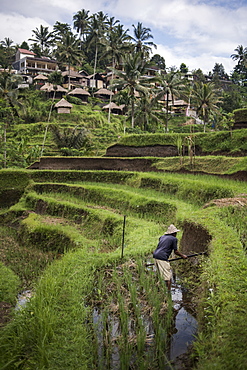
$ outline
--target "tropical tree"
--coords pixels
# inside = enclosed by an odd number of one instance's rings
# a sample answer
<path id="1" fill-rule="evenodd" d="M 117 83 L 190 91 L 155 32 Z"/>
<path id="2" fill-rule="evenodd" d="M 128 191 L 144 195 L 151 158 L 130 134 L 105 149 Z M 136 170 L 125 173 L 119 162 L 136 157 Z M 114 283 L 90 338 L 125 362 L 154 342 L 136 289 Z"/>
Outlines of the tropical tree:
<path id="1" fill-rule="evenodd" d="M 232 54 L 231 57 L 233 60 L 238 62 L 237 65 L 240 72 L 243 68 L 247 68 L 247 47 L 243 47 L 243 45 L 238 45 L 238 46 L 234 51 L 237 53 Z"/>
<path id="2" fill-rule="evenodd" d="M 111 82 L 112 84 L 113 76 L 113 72 L 115 68 L 117 63 L 119 64 L 123 57 L 125 53 L 129 52 L 130 48 L 129 39 L 130 41 L 130 36 L 127 34 L 128 30 L 124 30 L 122 25 L 118 24 L 117 26 L 108 29 L 106 36 L 102 41 L 102 45 L 104 46 L 104 51 L 102 55 L 102 58 L 110 57 L 112 65 L 112 69 Z M 110 123 L 111 105 L 112 96 L 110 96 L 110 101 L 108 119 Z"/>
<path id="3" fill-rule="evenodd" d="M 141 96 L 148 94 L 151 85 L 149 85 L 157 79 L 155 78 L 147 78 L 146 71 L 148 66 L 147 62 L 143 58 L 142 53 L 127 54 L 123 60 L 124 66 L 124 71 L 122 71 L 115 69 L 114 73 L 118 79 L 113 80 L 112 87 L 113 89 L 122 90 L 127 90 L 129 94 L 131 107 L 131 125 L 134 129 L 135 119 L 135 105 L 136 95 L 138 94 Z"/>
<path id="4" fill-rule="evenodd" d="M 27 42 L 25 41 L 24 41 L 19 45 L 21 46 L 17 46 L 17 47 L 27 50 L 29 50 L 29 46 Z"/>
<path id="5" fill-rule="evenodd" d="M 17 88 L 18 84 L 22 78 L 7 71 L 5 71 L 0 74 L 0 96 L 1 102 L 0 107 L 1 105 L 0 113 L 1 121 L 4 122 L 3 130 L 4 132 L 3 138 L 4 146 L 4 157 L 3 166 L 6 167 L 7 159 L 7 130 L 10 125 L 15 122 L 19 118 L 19 114 L 17 108 L 18 103 L 17 99 L 18 95 L 18 91 Z"/>
<path id="6" fill-rule="evenodd" d="M 203 120 L 204 126 L 204 133 L 206 129 L 206 125 L 209 121 L 211 114 L 216 114 L 220 112 L 218 104 L 222 101 L 218 91 L 213 83 L 195 82 L 192 88 L 191 93 L 191 100 L 192 106 L 194 106 L 196 110 L 198 116 Z"/>
<path id="7" fill-rule="evenodd" d="M 108 32 L 111 32 L 117 25 L 117 23 L 118 25 L 120 21 L 119 20 L 115 20 L 115 17 L 111 17 L 107 19 L 106 24 L 106 25 Z"/>
<path id="8" fill-rule="evenodd" d="M 115 68 L 117 62 L 119 64 L 125 54 L 130 51 L 130 44 L 129 42 L 131 38 L 128 34 L 129 29 L 125 30 L 123 29 L 123 25 L 118 24 L 118 25 L 110 30 L 107 31 L 106 36 L 106 37 L 102 39 L 101 44 L 102 45 L 104 46 L 104 50 L 102 54 L 102 58 L 106 58 L 110 57 L 113 69 L 114 68 Z"/>
<path id="9" fill-rule="evenodd" d="M 89 10 L 81 9 L 83 10 L 78 11 L 73 17 L 73 22 L 74 20 L 73 26 L 74 24 L 74 29 L 76 29 L 76 32 L 80 34 L 79 35 L 80 41 L 81 41 L 85 42 L 86 36 L 88 32 L 90 18 L 89 14 Z"/>
<path id="10" fill-rule="evenodd" d="M 102 12 L 98 12 L 91 17 L 91 21 L 89 27 L 88 36 L 86 41 L 88 49 L 91 45 L 94 45 L 95 50 L 94 57 L 94 65 L 93 84 L 93 89 L 95 86 L 95 76 L 97 64 L 98 56 L 98 50 L 100 42 L 104 36 L 105 31 L 106 29 L 107 15 L 106 15 Z"/>
<path id="11" fill-rule="evenodd" d="M 70 90 L 70 71 L 71 65 L 76 64 L 81 64 L 83 56 L 79 46 L 79 40 L 75 38 L 75 36 L 68 33 L 65 36 L 61 41 L 57 42 L 57 46 L 56 55 L 58 61 L 62 63 L 64 63 L 68 65 L 69 74 L 68 75 L 68 90 Z"/>
<path id="12" fill-rule="evenodd" d="M 181 63 L 180 66 L 179 71 L 180 69 L 180 73 L 185 74 L 187 74 L 189 69 L 188 68 L 185 63 Z"/>
<path id="13" fill-rule="evenodd" d="M 152 50 L 151 47 L 155 47 L 156 49 L 156 45 L 151 41 L 146 41 L 154 37 L 150 34 L 151 30 L 150 28 L 143 27 L 142 23 L 138 22 L 137 26 L 133 25 L 132 25 L 134 29 L 134 37 L 132 37 L 133 42 L 134 40 L 135 47 L 135 51 L 138 53 L 142 53 L 144 57 L 148 57 L 151 50 Z"/>
<path id="14" fill-rule="evenodd" d="M 52 108 L 56 95 L 56 93 L 58 86 L 62 84 L 64 79 L 60 71 L 55 71 L 51 73 L 48 78 L 48 82 L 52 84 L 53 86 L 54 91 L 53 96 L 51 107 L 48 119 L 48 123 L 50 121 L 50 117 Z"/>
<path id="15" fill-rule="evenodd" d="M 169 110 L 169 103 L 170 101 L 173 106 L 174 104 L 175 96 L 176 98 L 180 97 L 181 93 L 185 86 L 185 80 L 181 78 L 181 76 L 180 72 L 171 70 L 171 71 L 165 74 L 160 75 L 159 78 L 159 90 L 160 90 L 157 95 L 159 99 L 164 98 L 165 98 L 165 102 L 166 122 L 165 128 L 166 132 L 168 132 Z"/>
<path id="16" fill-rule="evenodd" d="M 212 71 L 212 76 L 220 79 L 228 78 L 228 76 L 225 72 L 225 69 L 222 63 L 215 63 L 214 67 Z"/>
<path id="17" fill-rule="evenodd" d="M 62 23 L 57 21 L 54 25 L 53 27 L 53 31 L 54 39 L 57 41 L 61 41 L 67 34 L 71 34 L 72 36 L 72 33 L 70 25 L 67 23 Z"/>
<path id="18" fill-rule="evenodd" d="M 150 64 L 155 65 L 161 70 L 164 71 L 166 70 L 166 65 L 164 57 L 160 56 L 159 54 L 155 54 L 150 60 Z"/>
<path id="19" fill-rule="evenodd" d="M 15 50 L 14 46 L 13 45 L 13 40 L 12 40 L 9 38 L 5 38 L 4 40 L 0 42 L 1 48 L 0 59 L 0 63 L 3 68 L 6 69 L 9 67 L 11 67 L 11 63 Z"/>
<path id="20" fill-rule="evenodd" d="M 48 27 L 44 27 L 43 25 L 40 25 L 40 27 L 38 30 L 37 26 L 35 30 L 32 30 L 34 39 L 33 37 L 28 40 L 33 41 L 39 45 L 40 45 L 42 54 L 44 51 L 46 47 L 49 51 L 49 49 L 54 43 L 54 36 L 53 32 L 49 32 Z"/>
<path id="21" fill-rule="evenodd" d="M 145 131 L 149 131 L 154 132 L 155 130 L 155 126 L 156 126 L 162 123 L 161 116 L 161 107 L 158 101 L 158 96 L 151 93 L 143 95 L 139 100 L 138 98 L 135 111 L 135 121 L 136 125 L 140 126 L 141 129 Z"/>
<path id="22" fill-rule="evenodd" d="M 3 41 L 1 41 L 1 45 L 5 47 L 6 48 L 11 48 L 13 43 L 13 42 L 14 41 L 9 38 L 5 37 Z"/>

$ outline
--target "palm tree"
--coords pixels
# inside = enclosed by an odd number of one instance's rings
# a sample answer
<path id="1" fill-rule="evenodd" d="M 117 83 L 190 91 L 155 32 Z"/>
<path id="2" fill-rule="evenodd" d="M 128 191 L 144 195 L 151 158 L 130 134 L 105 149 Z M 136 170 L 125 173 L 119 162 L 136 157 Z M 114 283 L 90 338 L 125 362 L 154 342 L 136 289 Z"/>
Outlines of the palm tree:
<path id="1" fill-rule="evenodd" d="M 124 90 L 125 88 L 128 92 L 130 97 L 131 111 L 131 125 L 133 129 L 134 127 L 135 118 L 134 120 L 136 92 L 142 96 L 148 93 L 150 87 L 150 83 L 156 80 L 155 78 L 150 79 L 145 76 L 146 70 L 148 66 L 146 62 L 143 58 L 141 53 L 136 53 L 134 54 L 128 54 L 124 59 L 124 71 L 114 70 L 114 74 L 119 78 L 113 81 L 112 88 L 119 90 Z"/>
<path id="2" fill-rule="evenodd" d="M 14 46 L 12 45 L 14 41 L 9 38 L 4 38 L 4 40 L 0 42 L 1 48 L 2 50 L 0 58 L 0 63 L 4 69 L 8 69 L 6 68 L 11 67 L 11 63 L 15 50 Z"/>
<path id="3" fill-rule="evenodd" d="M 6 38 L 6 36 L 2 42 L 1 40 L 1 45 L 6 48 L 9 48 L 13 47 L 11 45 L 13 44 L 13 40 L 9 39 L 11 38 Z"/>
<path id="4" fill-rule="evenodd" d="M 53 27 L 53 31 L 54 39 L 57 41 L 61 41 L 68 33 L 72 35 L 72 33 L 70 25 L 67 23 L 62 23 L 58 21 L 57 20 Z"/>
<path id="5" fill-rule="evenodd" d="M 79 40 L 74 37 L 75 36 L 68 33 L 62 40 L 57 43 L 57 47 L 56 54 L 57 60 L 68 65 L 69 72 L 68 79 L 68 90 L 70 90 L 70 70 L 71 64 L 81 64 L 82 60 L 82 55 L 81 51 L 79 47 Z"/>
<path id="6" fill-rule="evenodd" d="M 52 101 L 49 112 L 46 129 L 45 130 L 43 142 L 40 156 L 42 156 L 46 139 L 47 135 L 48 129 L 49 124 L 52 110 L 54 103 L 55 98 L 57 89 L 57 86 L 62 84 L 63 80 L 63 76 L 62 76 L 61 72 L 55 71 L 49 75 L 48 80 L 49 83 L 53 84 L 54 91 Z"/>
<path id="7" fill-rule="evenodd" d="M 146 41 L 153 37 L 151 33 L 151 29 L 142 26 L 142 23 L 138 22 L 137 26 L 133 25 L 132 25 L 134 28 L 134 37 L 132 37 L 133 42 L 134 40 L 135 46 L 135 51 L 139 53 L 143 53 L 144 56 L 148 56 L 150 51 L 151 51 L 151 46 L 155 47 L 156 49 L 156 45 L 152 42 L 150 41 Z"/>
<path id="8" fill-rule="evenodd" d="M 115 17 L 111 17 L 107 20 L 106 24 L 108 31 L 110 31 L 111 32 L 116 26 L 120 21 L 119 20 L 115 20 Z"/>
<path id="9" fill-rule="evenodd" d="M 95 81 L 95 76 L 97 63 L 98 55 L 98 50 L 99 44 L 103 37 L 105 32 L 106 28 L 107 15 L 100 11 L 91 17 L 91 21 L 89 27 L 89 31 L 88 36 L 86 41 L 88 46 L 88 49 L 93 43 L 95 46 L 95 51 L 94 66 L 93 87 L 94 89 Z"/>
<path id="10" fill-rule="evenodd" d="M 234 60 L 238 61 L 238 65 L 246 67 L 247 59 L 247 47 L 244 48 L 242 45 L 238 45 L 238 47 L 234 50 L 236 53 L 231 55 L 231 58 Z"/>
<path id="11" fill-rule="evenodd" d="M 85 42 L 85 40 L 88 30 L 90 17 L 89 14 L 89 10 L 81 9 L 83 10 L 78 11 L 73 17 L 74 25 L 74 29 L 76 29 L 76 32 L 79 33 L 79 38 Z"/>
<path id="12" fill-rule="evenodd" d="M 221 98 L 218 93 L 218 89 L 215 89 L 215 85 L 212 83 L 195 82 L 192 89 L 191 94 L 191 100 L 192 104 L 196 109 L 197 115 L 203 120 L 204 126 L 204 133 L 206 129 L 206 125 L 209 121 L 210 113 L 219 113 L 219 108 L 217 104 L 221 102 Z"/>
<path id="13" fill-rule="evenodd" d="M 113 70 L 115 69 L 116 63 L 119 63 L 123 57 L 125 53 L 129 51 L 130 49 L 130 45 L 128 41 L 130 40 L 130 36 L 127 34 L 128 30 L 124 30 L 122 25 L 118 24 L 118 25 L 112 28 L 109 28 L 105 38 L 103 39 L 101 43 L 104 47 L 105 50 L 102 55 L 102 58 L 106 58 L 109 56 L 111 59 L 112 65 L 112 69 L 111 82 L 112 84 L 113 76 Z M 109 107 L 108 122 L 110 122 L 110 118 L 111 110 Z M 112 95 L 111 97 L 110 95 L 110 105 L 108 106 L 111 106 Z"/>
<path id="14" fill-rule="evenodd" d="M 137 125 L 138 123 L 142 130 L 149 131 L 153 131 L 153 125 L 161 124 L 162 123 L 159 103 L 158 100 L 158 96 L 151 93 L 146 95 L 145 95 L 139 99 L 138 98 L 137 105 L 135 115 L 135 121 Z"/>
<path id="15" fill-rule="evenodd" d="M 184 80 L 181 79 L 181 75 L 178 71 L 174 71 L 172 70 L 166 74 L 162 74 L 159 78 L 159 85 L 160 91 L 158 94 L 158 98 L 166 97 L 165 101 L 166 103 L 166 132 L 168 132 L 169 110 L 169 100 L 170 98 L 173 106 L 175 97 L 179 97 L 180 96 L 182 87 L 184 87 Z"/>
<path id="16" fill-rule="evenodd" d="M 30 38 L 29 40 L 34 42 L 40 45 L 42 54 L 44 52 L 44 48 L 48 48 L 54 44 L 54 36 L 52 32 L 50 33 L 48 29 L 48 27 L 45 27 L 41 25 L 39 30 L 36 26 L 36 29 L 31 31 L 33 32 L 35 38 Z"/>

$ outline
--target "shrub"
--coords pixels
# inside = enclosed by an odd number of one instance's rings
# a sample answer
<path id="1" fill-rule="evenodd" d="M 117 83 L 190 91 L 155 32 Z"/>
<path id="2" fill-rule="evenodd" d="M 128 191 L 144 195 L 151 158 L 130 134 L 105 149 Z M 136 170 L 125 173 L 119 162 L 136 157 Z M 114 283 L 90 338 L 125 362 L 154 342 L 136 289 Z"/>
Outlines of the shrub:
<path id="1" fill-rule="evenodd" d="M 233 111 L 234 115 L 234 117 L 235 123 L 246 122 L 247 122 L 247 108 L 243 108 L 241 109 L 237 109 Z"/>

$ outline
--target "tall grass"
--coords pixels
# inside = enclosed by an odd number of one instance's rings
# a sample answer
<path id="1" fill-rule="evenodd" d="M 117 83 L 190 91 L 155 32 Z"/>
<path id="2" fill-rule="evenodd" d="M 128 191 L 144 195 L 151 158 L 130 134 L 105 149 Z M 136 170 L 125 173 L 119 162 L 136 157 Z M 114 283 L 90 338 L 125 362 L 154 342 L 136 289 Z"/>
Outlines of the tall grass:
<path id="1" fill-rule="evenodd" d="M 203 265 L 204 272 L 201 276 L 201 284 L 204 297 L 200 312 L 199 320 L 201 327 L 201 331 L 194 346 L 196 354 L 199 360 L 197 367 L 199 369 L 211 369 L 213 363 L 215 369 L 222 369 L 227 368 L 232 369 L 236 368 L 241 369 L 245 367 L 247 355 L 246 349 L 244 344 L 246 340 L 246 314 L 247 292 L 246 288 L 247 274 L 247 266 L 246 253 L 244 250 L 238 234 L 233 228 L 219 218 L 222 211 L 212 208 L 208 208 L 199 213 L 189 217 L 196 222 L 207 227 L 213 237 L 210 246 L 210 259 L 206 259 Z M 229 350 L 234 347 L 234 351 Z"/>

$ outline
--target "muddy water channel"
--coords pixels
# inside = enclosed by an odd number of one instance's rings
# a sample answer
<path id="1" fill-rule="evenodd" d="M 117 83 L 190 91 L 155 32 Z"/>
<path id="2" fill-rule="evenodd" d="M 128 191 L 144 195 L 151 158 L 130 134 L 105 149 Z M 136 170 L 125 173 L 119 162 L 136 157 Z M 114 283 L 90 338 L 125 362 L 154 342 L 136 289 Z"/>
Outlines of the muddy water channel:
<path id="1" fill-rule="evenodd" d="M 99 284 L 95 298 L 92 317 L 95 341 L 95 362 L 98 369 L 174 369 L 179 370 L 190 369 L 189 352 L 197 330 L 197 322 L 190 309 L 190 303 L 186 290 L 182 287 L 178 278 L 174 279 L 170 296 L 167 292 L 165 284 L 159 277 L 154 268 L 148 269 L 143 268 L 143 263 L 134 263 L 120 266 L 114 271 L 107 271 L 101 279 L 105 282 L 104 287 Z"/>
<path id="2" fill-rule="evenodd" d="M 172 296 L 173 307 L 176 313 L 174 323 L 174 332 L 171 337 L 169 349 L 169 353 L 168 357 L 170 361 L 174 364 L 174 369 L 189 369 L 190 367 L 188 359 L 189 352 L 192 344 L 195 338 L 197 331 L 197 322 L 196 318 L 192 315 L 192 311 L 190 308 L 191 302 L 186 290 L 180 285 L 178 278 L 173 281 L 171 292 Z"/>

